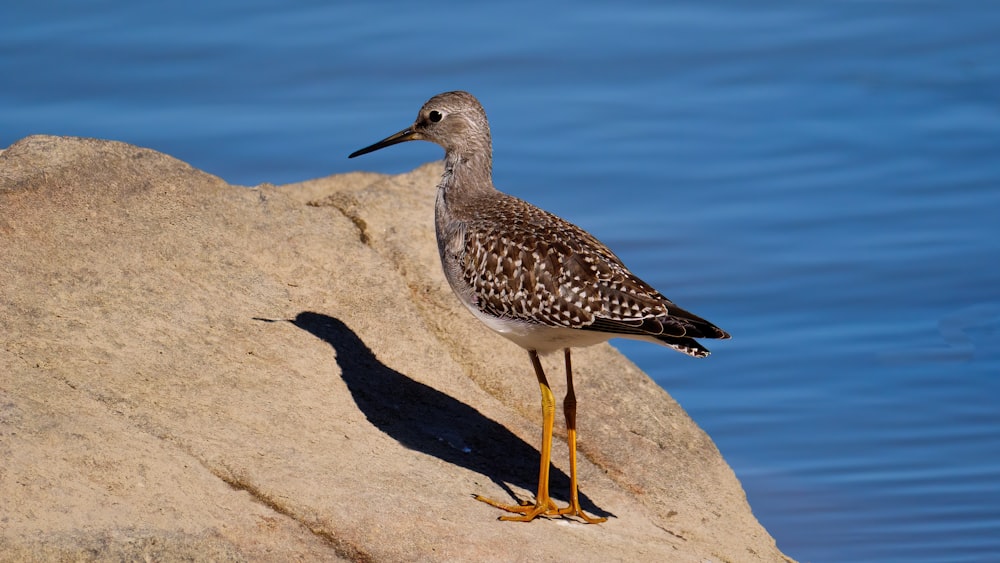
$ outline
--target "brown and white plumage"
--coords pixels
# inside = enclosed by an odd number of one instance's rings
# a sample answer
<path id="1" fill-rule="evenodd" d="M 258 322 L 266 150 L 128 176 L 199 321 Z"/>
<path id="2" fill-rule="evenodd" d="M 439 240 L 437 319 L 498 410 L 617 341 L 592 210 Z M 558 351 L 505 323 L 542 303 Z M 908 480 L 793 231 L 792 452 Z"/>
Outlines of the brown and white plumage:
<path id="1" fill-rule="evenodd" d="M 565 337 L 571 342 L 599 342 L 614 337 L 635 338 L 657 342 L 696 357 L 704 357 L 710 353 L 693 338 L 727 338 L 728 334 L 707 321 L 682 309 L 630 272 L 614 253 L 587 232 L 564 220 L 514 197 L 497 192 L 488 205 L 479 206 L 473 215 L 462 220 L 465 226 L 454 245 L 464 251 L 453 259 L 460 267 L 461 280 L 471 291 L 470 307 L 494 319 L 490 324 L 523 323 L 522 330 L 501 332 L 528 349 L 533 345 L 540 352 L 549 351 L 547 329 L 571 329 L 579 332 Z"/>
<path id="2" fill-rule="evenodd" d="M 428 140 L 445 148 L 445 170 L 438 187 L 435 211 L 435 225 L 440 256 L 446 279 L 468 309 L 492 329 L 529 351 L 543 395 L 543 442 L 538 494 L 532 506 L 509 506 L 485 499 L 481 500 L 521 515 L 505 519 L 530 520 L 537 516 L 574 515 L 588 522 L 602 521 L 586 515 L 579 507 L 576 488 L 575 447 L 575 404 L 570 366 L 570 348 L 598 344 L 616 336 L 657 342 L 694 357 L 704 357 L 710 354 L 695 338 L 729 338 L 729 334 L 704 319 L 682 309 L 632 273 L 611 250 L 586 231 L 554 215 L 496 189 L 492 181 L 492 150 L 490 132 L 485 111 L 473 95 L 459 91 L 440 94 L 425 102 L 412 126 L 350 155 L 354 157 L 398 143 L 413 140 Z M 548 471 L 554 401 L 536 354 L 564 349 L 569 387 L 565 406 L 571 454 L 571 501 L 568 507 L 557 508 L 548 495 Z"/>

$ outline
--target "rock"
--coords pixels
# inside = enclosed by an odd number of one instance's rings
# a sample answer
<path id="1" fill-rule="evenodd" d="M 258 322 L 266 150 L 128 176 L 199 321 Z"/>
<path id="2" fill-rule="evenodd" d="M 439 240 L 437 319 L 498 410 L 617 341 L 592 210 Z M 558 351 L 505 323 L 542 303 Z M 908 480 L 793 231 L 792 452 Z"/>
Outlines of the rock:
<path id="1" fill-rule="evenodd" d="M 439 269 L 432 224 L 434 191 L 441 168 L 437 162 L 396 177 L 356 172 L 288 186 L 238 187 L 149 149 L 101 140 L 36 136 L 20 140 L 0 155 L 0 560 L 197 559 L 232 560 L 555 560 L 786 561 L 753 515 L 737 480 L 711 441 L 670 397 L 609 345 L 579 350 L 574 355 L 580 410 L 582 490 L 585 508 L 610 520 L 601 526 L 542 519 L 528 524 L 499 522 L 497 510 L 472 499 L 474 492 L 506 501 L 531 498 L 537 474 L 540 411 L 537 387 L 526 353 L 481 326 L 453 297 Z M 566 445 L 556 439 L 552 494 L 561 501 L 568 484 Z M 558 396 L 562 392 L 561 357 L 545 363 Z"/>

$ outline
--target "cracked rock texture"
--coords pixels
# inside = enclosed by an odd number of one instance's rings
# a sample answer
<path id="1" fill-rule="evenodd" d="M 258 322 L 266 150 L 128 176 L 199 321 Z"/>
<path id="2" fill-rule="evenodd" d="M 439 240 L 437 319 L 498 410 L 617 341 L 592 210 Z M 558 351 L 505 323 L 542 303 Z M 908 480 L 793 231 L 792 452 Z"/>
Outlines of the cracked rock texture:
<path id="1" fill-rule="evenodd" d="M 580 405 L 582 493 L 585 509 L 610 519 L 601 525 L 542 519 L 526 524 L 497 521 L 498 510 L 472 499 L 475 492 L 506 501 L 531 498 L 537 476 L 540 411 L 537 386 L 526 353 L 481 326 L 453 297 L 440 271 L 431 222 L 440 162 L 397 176 L 355 173 L 284 186 L 237 187 L 155 151 L 110 141 L 36 136 L 17 142 L 0 156 L 0 560 L 174 560 L 543 561 L 786 561 L 752 514 L 740 485 L 710 439 L 662 389 L 608 345 L 579 350 L 573 355 Z M 563 502 L 568 482 L 566 444 L 557 438 L 554 450 L 553 495 Z M 557 396 L 562 393 L 561 357 L 544 359 Z M 664 349 L 664 361 L 682 363 L 689 360 Z"/>

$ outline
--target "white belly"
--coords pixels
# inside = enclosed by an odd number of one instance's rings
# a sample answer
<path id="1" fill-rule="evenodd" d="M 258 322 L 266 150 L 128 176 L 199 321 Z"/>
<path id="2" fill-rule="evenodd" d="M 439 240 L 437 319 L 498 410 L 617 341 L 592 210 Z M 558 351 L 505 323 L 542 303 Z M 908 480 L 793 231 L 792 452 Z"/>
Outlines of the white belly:
<path id="1" fill-rule="evenodd" d="M 523 348 L 536 351 L 543 354 L 571 347 L 586 347 L 604 342 L 616 336 L 612 334 L 576 329 L 555 327 L 507 319 L 498 318 L 484 313 L 470 303 L 465 303 L 467 307 L 477 318 L 494 331 L 510 340 Z"/>

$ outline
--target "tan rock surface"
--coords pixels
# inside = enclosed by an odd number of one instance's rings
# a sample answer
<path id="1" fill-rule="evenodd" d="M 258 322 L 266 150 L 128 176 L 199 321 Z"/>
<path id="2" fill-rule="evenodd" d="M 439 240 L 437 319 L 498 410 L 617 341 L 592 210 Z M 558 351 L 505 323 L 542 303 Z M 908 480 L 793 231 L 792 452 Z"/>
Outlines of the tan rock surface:
<path id="1" fill-rule="evenodd" d="M 785 561 L 753 514 L 734 475 L 713 444 L 672 399 L 609 345 L 574 353 L 580 403 L 582 493 L 587 509 L 610 520 L 596 527 L 563 520 L 539 520 L 528 524 L 499 522 L 497 510 L 470 498 L 474 492 L 500 499 L 530 498 L 537 476 L 538 392 L 526 353 L 482 327 L 451 295 L 437 263 L 431 220 L 438 162 L 397 177 L 355 173 L 286 186 L 235 187 L 160 153 L 116 142 L 39 136 L 23 139 L 0 155 L 0 560 L 208 559 L 221 560 Z M 561 501 L 568 483 L 565 442 L 556 440 L 553 493 Z M 564 382 L 557 357 L 545 360 L 558 395 Z M 664 362 L 687 360 L 664 349 Z"/>

